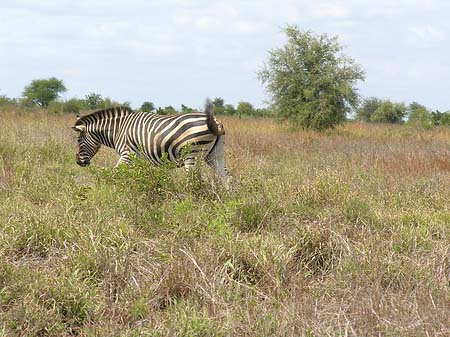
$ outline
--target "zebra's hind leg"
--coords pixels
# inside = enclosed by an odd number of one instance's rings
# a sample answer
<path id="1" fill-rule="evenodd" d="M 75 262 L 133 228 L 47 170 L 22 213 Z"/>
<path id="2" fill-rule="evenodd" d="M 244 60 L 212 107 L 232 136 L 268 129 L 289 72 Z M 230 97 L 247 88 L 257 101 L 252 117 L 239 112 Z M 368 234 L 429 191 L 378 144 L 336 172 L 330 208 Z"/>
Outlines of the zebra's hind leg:
<path id="1" fill-rule="evenodd" d="M 216 142 L 215 146 L 207 156 L 206 159 L 206 163 L 214 169 L 219 176 L 225 183 L 226 189 L 230 188 L 230 186 L 232 179 L 227 169 L 225 164 L 224 147 L 224 135 L 221 135 Z"/>

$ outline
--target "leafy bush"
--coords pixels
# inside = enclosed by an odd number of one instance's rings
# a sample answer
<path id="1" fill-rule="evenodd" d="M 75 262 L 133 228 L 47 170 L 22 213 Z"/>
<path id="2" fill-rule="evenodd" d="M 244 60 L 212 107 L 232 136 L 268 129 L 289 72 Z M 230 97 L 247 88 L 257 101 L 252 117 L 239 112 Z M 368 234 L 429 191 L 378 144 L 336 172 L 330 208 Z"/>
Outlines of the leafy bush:
<path id="1" fill-rule="evenodd" d="M 160 166 L 153 166 L 144 157 L 135 155 L 132 158 L 130 165 L 120 165 L 112 169 L 96 168 L 91 168 L 96 176 L 98 183 L 104 183 L 116 186 L 121 193 L 125 193 L 131 198 L 139 199 L 143 197 L 147 200 L 155 202 L 163 200 L 171 193 L 170 191 L 174 189 L 173 180 L 171 177 L 172 170 L 176 167 L 176 163 L 164 159 L 164 164 Z"/>
<path id="2" fill-rule="evenodd" d="M 144 102 L 141 106 L 139 110 L 141 111 L 150 112 L 151 112 L 156 109 L 155 108 L 154 104 L 151 102 L 148 101 Z"/>
<path id="3" fill-rule="evenodd" d="M 373 122 L 386 123 L 402 123 L 404 118 L 406 114 L 406 106 L 402 103 L 394 103 L 388 100 L 382 102 L 372 115 L 369 120 Z"/>
<path id="4" fill-rule="evenodd" d="M 362 104 L 356 111 L 356 119 L 367 122 L 370 122 L 372 116 L 379 107 L 381 105 L 382 101 L 381 99 L 375 97 L 365 98 Z"/>
<path id="5" fill-rule="evenodd" d="M 410 125 L 421 128 L 429 129 L 430 128 L 434 126 L 433 117 L 432 115 L 426 108 L 422 107 L 411 111 L 411 112 L 407 123 Z"/>

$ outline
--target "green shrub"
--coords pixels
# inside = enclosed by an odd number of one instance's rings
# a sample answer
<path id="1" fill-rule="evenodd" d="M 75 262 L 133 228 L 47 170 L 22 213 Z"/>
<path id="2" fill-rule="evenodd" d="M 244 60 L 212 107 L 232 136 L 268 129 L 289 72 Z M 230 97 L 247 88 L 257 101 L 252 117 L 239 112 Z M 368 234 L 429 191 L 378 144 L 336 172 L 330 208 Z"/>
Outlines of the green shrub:
<path id="1" fill-rule="evenodd" d="M 416 127 L 420 128 L 429 129 L 433 127 L 434 123 L 432 114 L 425 108 L 419 108 L 412 111 L 411 110 L 407 124 Z"/>
<path id="2" fill-rule="evenodd" d="M 174 182 L 172 178 L 172 170 L 176 167 L 176 163 L 165 160 L 163 165 L 159 166 L 153 166 L 144 158 L 140 156 L 133 156 L 129 165 L 120 165 L 112 169 L 96 168 L 91 168 L 92 172 L 96 175 L 98 184 L 114 185 L 118 188 L 120 193 L 126 193 L 132 199 L 139 199 L 144 197 L 146 200 L 154 202 L 164 200 L 174 189 Z"/>
<path id="3" fill-rule="evenodd" d="M 406 106 L 402 103 L 394 103 L 388 100 L 387 100 L 380 103 L 378 107 L 371 116 L 370 119 L 371 122 L 386 123 L 403 123 L 403 119 L 406 115 Z"/>

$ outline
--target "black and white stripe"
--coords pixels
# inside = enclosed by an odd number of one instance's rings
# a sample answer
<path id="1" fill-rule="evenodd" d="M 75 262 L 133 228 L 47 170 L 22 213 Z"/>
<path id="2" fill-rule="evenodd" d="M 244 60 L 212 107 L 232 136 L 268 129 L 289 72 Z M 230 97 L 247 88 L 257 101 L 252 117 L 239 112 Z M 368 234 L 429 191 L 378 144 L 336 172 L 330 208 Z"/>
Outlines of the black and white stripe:
<path id="1" fill-rule="evenodd" d="M 203 159 L 224 179 L 228 181 L 229 177 L 224 161 L 224 139 L 225 133 L 222 123 L 215 118 L 213 104 L 208 101 L 206 105 L 205 113 L 191 113 L 165 116 L 146 112 L 135 112 L 126 107 L 116 107 L 95 112 L 77 119 L 73 129 L 79 133 L 78 144 L 77 163 L 82 166 L 87 166 L 102 144 L 114 149 L 120 156 L 118 163 L 130 163 L 130 153 L 141 153 L 156 166 L 162 164 L 165 156 L 170 160 L 184 166 L 188 169 L 195 165 L 196 160 Z"/>

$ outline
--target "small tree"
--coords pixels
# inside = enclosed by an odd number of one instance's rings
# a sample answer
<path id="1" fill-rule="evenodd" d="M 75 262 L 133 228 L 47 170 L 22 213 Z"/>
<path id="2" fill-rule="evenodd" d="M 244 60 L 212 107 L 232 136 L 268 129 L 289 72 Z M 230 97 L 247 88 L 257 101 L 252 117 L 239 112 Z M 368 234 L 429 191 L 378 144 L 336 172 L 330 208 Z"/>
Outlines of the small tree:
<path id="1" fill-rule="evenodd" d="M 446 111 L 448 112 L 444 112 L 440 121 L 440 125 L 445 126 L 450 126 L 450 111 Z"/>
<path id="2" fill-rule="evenodd" d="M 64 102 L 63 108 L 63 112 L 66 113 L 73 113 L 77 114 L 81 112 L 80 111 L 87 108 L 85 101 L 81 99 L 73 98 Z"/>
<path id="3" fill-rule="evenodd" d="M 408 124 L 416 127 L 423 128 L 431 128 L 434 124 L 433 116 L 428 110 L 426 107 L 416 102 L 412 102 L 409 106 L 408 108 L 409 112 Z"/>
<path id="4" fill-rule="evenodd" d="M 442 112 L 438 110 L 434 111 L 431 112 L 431 113 L 434 125 L 439 125 L 450 126 L 450 111 Z"/>
<path id="5" fill-rule="evenodd" d="M 427 128 L 425 129 L 431 128 L 434 124 L 433 117 L 431 113 L 424 107 L 419 107 L 421 108 L 416 108 L 410 112 L 408 123 L 410 125 L 421 128 Z"/>
<path id="6" fill-rule="evenodd" d="M 215 113 L 219 115 L 224 114 L 225 107 L 224 106 L 224 99 L 220 97 L 217 97 L 213 100 L 214 108 Z"/>
<path id="7" fill-rule="evenodd" d="M 317 36 L 308 31 L 301 31 L 295 26 L 287 26 L 283 31 L 287 37 L 287 42 L 283 48 L 270 50 L 268 63 L 257 75 L 267 87 L 268 92 L 271 96 L 272 108 L 278 117 L 289 120 L 299 127 L 320 130 L 331 127 L 345 120 L 348 112 L 357 105 L 358 97 L 355 86 L 357 80 L 364 80 L 364 73 L 354 61 L 341 53 L 342 49 L 338 42 L 337 37 L 330 38 L 326 35 Z"/>
<path id="8" fill-rule="evenodd" d="M 224 99 L 220 97 L 216 97 L 213 102 L 213 103 L 217 109 L 218 106 L 219 107 L 224 107 Z"/>
<path id="9" fill-rule="evenodd" d="M 37 105 L 41 107 L 48 107 L 49 103 L 57 99 L 61 93 L 66 92 L 67 90 L 62 81 L 54 77 L 46 79 L 41 79 L 33 80 L 29 85 L 24 88 L 23 94 L 24 100 L 27 105 Z"/>
<path id="10" fill-rule="evenodd" d="M 104 103 L 104 98 L 103 100 L 102 95 L 97 93 L 91 92 L 85 96 L 85 100 L 86 104 L 90 109 L 94 109 L 103 107 Z"/>
<path id="11" fill-rule="evenodd" d="M 195 112 L 196 110 L 187 106 L 183 104 L 181 104 L 181 113 L 186 113 Z"/>
<path id="12" fill-rule="evenodd" d="M 356 111 L 356 119 L 362 121 L 369 122 L 371 118 L 374 113 L 382 103 L 382 100 L 375 97 L 365 98 L 362 104 Z"/>
<path id="13" fill-rule="evenodd" d="M 17 104 L 17 102 L 14 98 L 10 98 L 5 95 L 0 95 L 0 106 L 8 106 Z"/>
<path id="14" fill-rule="evenodd" d="M 163 115 L 167 115 L 174 114 L 178 113 L 175 108 L 174 108 L 171 106 L 167 106 L 163 108 L 159 107 L 157 110 L 157 113 Z"/>
<path id="15" fill-rule="evenodd" d="M 155 108 L 155 107 L 153 103 L 148 101 L 145 101 L 140 108 L 140 111 L 150 112 L 156 109 Z"/>
<path id="16" fill-rule="evenodd" d="M 241 118 L 243 116 L 251 116 L 255 114 L 255 110 L 252 104 L 248 102 L 239 102 L 236 111 L 237 115 Z"/>
<path id="17" fill-rule="evenodd" d="M 388 100 L 382 102 L 372 115 L 370 119 L 371 122 L 388 123 L 402 123 L 407 111 L 406 106 L 402 103 L 394 103 Z"/>
<path id="18" fill-rule="evenodd" d="M 437 125 L 450 126 L 450 111 L 442 112 L 438 110 L 434 111 L 431 112 L 431 113 L 434 125 Z"/>
<path id="19" fill-rule="evenodd" d="M 224 104 L 223 114 L 228 115 L 232 115 L 236 114 L 236 110 L 232 104 L 226 104 L 225 106 Z"/>

